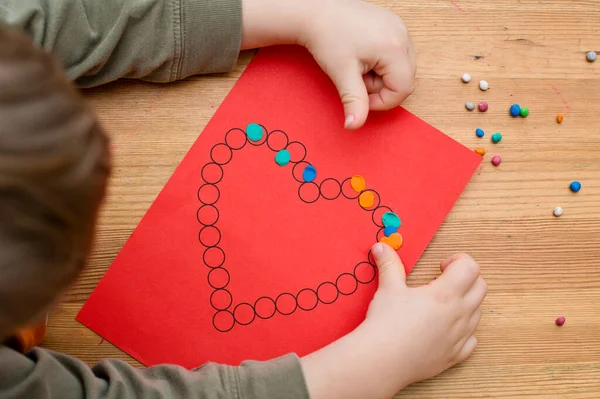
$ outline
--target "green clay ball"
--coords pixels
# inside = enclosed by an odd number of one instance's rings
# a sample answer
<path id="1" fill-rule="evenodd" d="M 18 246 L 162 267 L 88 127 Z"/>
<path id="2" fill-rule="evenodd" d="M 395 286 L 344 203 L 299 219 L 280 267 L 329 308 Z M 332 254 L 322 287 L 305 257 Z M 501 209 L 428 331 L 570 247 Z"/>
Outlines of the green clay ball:
<path id="1" fill-rule="evenodd" d="M 520 115 L 523 117 L 527 117 L 529 114 L 529 109 L 524 107 L 520 109 Z"/>
<path id="2" fill-rule="evenodd" d="M 491 139 L 493 143 L 497 143 L 501 141 L 502 140 L 502 136 L 501 133 L 496 133 L 491 136 Z"/>

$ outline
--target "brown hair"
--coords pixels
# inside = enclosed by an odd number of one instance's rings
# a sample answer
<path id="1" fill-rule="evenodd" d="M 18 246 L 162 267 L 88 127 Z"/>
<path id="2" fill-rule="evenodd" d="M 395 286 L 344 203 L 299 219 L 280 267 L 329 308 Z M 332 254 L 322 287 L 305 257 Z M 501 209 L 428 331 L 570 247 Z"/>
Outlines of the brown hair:
<path id="1" fill-rule="evenodd" d="M 77 276 L 84 264 L 90 250 L 97 211 L 103 196 L 110 167 L 108 139 L 91 110 L 82 97 L 65 76 L 57 61 L 43 50 L 35 47 L 27 37 L 20 33 L 0 28 L 0 341 L 17 328 L 31 322 L 40 315 Z"/>

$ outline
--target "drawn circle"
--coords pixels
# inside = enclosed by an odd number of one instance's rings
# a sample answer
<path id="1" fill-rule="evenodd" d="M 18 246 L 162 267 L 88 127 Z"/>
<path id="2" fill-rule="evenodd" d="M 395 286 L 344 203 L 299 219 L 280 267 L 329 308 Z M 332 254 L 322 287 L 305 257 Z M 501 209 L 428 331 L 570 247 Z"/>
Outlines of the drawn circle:
<path id="1" fill-rule="evenodd" d="M 217 311 L 214 316 L 212 321 L 215 328 L 219 331 L 224 333 L 229 331 L 233 328 L 235 324 L 235 320 L 233 315 L 229 310 Z"/>
<path id="2" fill-rule="evenodd" d="M 220 196 L 220 191 L 216 185 L 210 183 L 206 183 L 198 189 L 197 196 L 200 202 L 207 205 L 213 205 L 219 200 Z"/>
<path id="3" fill-rule="evenodd" d="M 256 315 L 253 307 L 248 303 L 240 303 L 235 307 L 233 312 L 234 318 L 237 323 L 241 325 L 248 325 L 254 321 Z"/>
<path id="4" fill-rule="evenodd" d="M 379 227 L 383 228 L 382 216 L 387 212 L 392 212 L 391 208 L 387 206 L 379 206 L 374 209 L 374 210 L 372 214 L 372 220 L 375 225 Z"/>
<path id="5" fill-rule="evenodd" d="M 217 289 L 211 294 L 210 298 L 210 302 L 212 307 L 217 310 L 226 310 L 231 306 L 232 302 L 232 295 L 228 290 L 224 289 Z"/>
<path id="6" fill-rule="evenodd" d="M 248 138 L 248 143 L 254 146 L 260 146 L 264 144 L 267 140 L 267 135 L 268 137 L 267 130 L 263 125 L 259 124 L 258 125 L 263 129 L 263 133 L 261 138 L 257 141 L 250 140 L 250 138 Z"/>
<path id="7" fill-rule="evenodd" d="M 311 164 L 305 161 L 301 161 L 297 163 L 296 162 L 292 169 L 292 175 L 295 180 L 300 183 L 305 183 L 305 181 L 303 177 L 303 173 L 306 166 L 311 165 Z"/>
<path id="8" fill-rule="evenodd" d="M 231 148 L 227 145 L 223 143 L 218 143 L 211 148 L 210 155 L 210 159 L 215 163 L 219 165 L 224 165 L 230 162 L 232 158 L 233 153 Z"/>
<path id="9" fill-rule="evenodd" d="M 376 236 L 376 240 L 374 241 L 378 242 L 381 238 L 385 237 L 384 230 L 384 228 L 381 228 L 377 231 Z"/>
<path id="10" fill-rule="evenodd" d="M 275 152 L 281 151 L 287 147 L 289 143 L 289 139 L 286 133 L 281 130 L 273 130 L 268 134 L 266 142 L 268 148 Z"/>
<path id="11" fill-rule="evenodd" d="M 255 302 L 254 309 L 256 313 L 256 316 L 262 319 L 268 319 L 274 316 L 276 310 L 276 306 L 275 302 L 272 298 L 264 296 L 260 298 Z"/>
<path id="12" fill-rule="evenodd" d="M 219 229 L 214 226 L 205 226 L 200 230 L 199 235 L 199 240 L 202 245 L 206 247 L 213 247 L 218 245 L 221 239 L 221 234 Z"/>
<path id="13" fill-rule="evenodd" d="M 319 186 L 319 190 L 322 197 L 327 200 L 334 200 L 338 198 L 341 194 L 342 190 L 341 185 L 336 179 L 332 178 L 327 178 L 323 180 Z"/>
<path id="14" fill-rule="evenodd" d="M 376 268 L 377 268 L 375 260 L 371 250 L 370 248 L 367 255 L 367 263 L 372 264 L 370 265 Z"/>
<path id="15" fill-rule="evenodd" d="M 375 201 L 373 205 L 369 207 L 364 207 L 360 204 L 360 200 L 359 202 L 359 206 L 363 209 L 367 211 L 372 211 L 378 208 L 381 200 L 379 194 L 375 191 L 371 189 L 366 189 L 361 192 L 361 196 L 364 193 L 368 192 L 372 192 L 373 193 L 375 197 Z"/>
<path id="16" fill-rule="evenodd" d="M 310 311 L 314 309 L 318 304 L 318 300 L 317 293 L 313 290 L 309 288 L 305 288 L 300 291 L 297 295 L 297 302 L 299 308 L 305 311 Z"/>
<path id="17" fill-rule="evenodd" d="M 292 141 L 287 145 L 286 149 L 290 152 L 291 158 L 290 163 L 299 163 L 304 161 L 307 155 L 307 151 L 305 145 L 297 141 Z"/>
<path id="18" fill-rule="evenodd" d="M 347 273 L 342 273 L 336 280 L 335 285 L 340 294 L 348 296 L 353 294 L 357 290 L 358 286 L 358 282 L 354 275 Z"/>
<path id="19" fill-rule="evenodd" d="M 341 184 L 341 192 L 344 197 L 351 200 L 358 199 L 360 193 L 358 193 L 352 188 L 350 183 L 351 181 L 351 177 L 344 179 Z"/>
<path id="20" fill-rule="evenodd" d="M 308 183 L 302 183 L 298 189 L 298 195 L 302 201 L 309 204 L 317 201 L 320 195 L 319 186 L 313 182 Z"/>
<path id="21" fill-rule="evenodd" d="M 203 261 L 206 266 L 210 268 L 219 268 L 224 264 L 225 260 L 225 253 L 220 247 L 214 246 L 206 249 L 203 254 Z"/>
<path id="22" fill-rule="evenodd" d="M 280 314 L 285 315 L 291 315 L 296 309 L 298 305 L 295 297 L 290 293 L 281 293 L 275 300 L 276 309 Z"/>
<path id="23" fill-rule="evenodd" d="M 321 283 L 317 289 L 317 296 L 319 301 L 325 304 L 330 304 L 334 302 L 338 298 L 339 294 L 338 290 L 336 287 L 336 285 L 330 282 Z"/>
<path id="24" fill-rule="evenodd" d="M 213 205 L 209 205 L 205 204 L 200 207 L 197 212 L 197 219 L 199 223 L 205 226 L 212 226 L 218 221 L 219 217 L 219 212 L 217 208 Z"/>
<path id="25" fill-rule="evenodd" d="M 353 275 L 359 283 L 364 284 L 368 284 L 372 282 L 375 278 L 376 274 L 376 267 L 371 264 L 367 262 L 361 262 L 355 266 Z"/>
<path id="26" fill-rule="evenodd" d="M 222 180 L 224 173 L 222 166 L 216 163 L 212 162 L 204 165 L 201 171 L 201 176 L 204 181 L 208 183 L 215 184 L 219 183 Z"/>
<path id="27" fill-rule="evenodd" d="M 230 276 L 228 271 L 221 267 L 216 268 L 212 268 L 208 275 L 208 282 L 210 286 L 216 290 L 225 288 L 229 284 L 230 280 Z"/>
<path id="28" fill-rule="evenodd" d="M 233 128 L 228 131 L 225 136 L 225 144 L 233 150 L 239 150 L 245 147 L 247 140 L 246 132 L 239 128 Z"/>

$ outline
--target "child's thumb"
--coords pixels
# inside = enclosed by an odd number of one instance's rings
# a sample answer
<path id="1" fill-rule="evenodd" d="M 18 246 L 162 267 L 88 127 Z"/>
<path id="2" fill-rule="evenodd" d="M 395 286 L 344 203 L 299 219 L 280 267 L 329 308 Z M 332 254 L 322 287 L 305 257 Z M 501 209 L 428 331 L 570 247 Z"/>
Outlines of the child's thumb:
<path id="1" fill-rule="evenodd" d="M 361 67 L 357 61 L 349 64 L 337 63 L 340 66 L 330 71 L 330 77 L 337 88 L 341 98 L 344 107 L 345 119 L 345 128 L 352 129 L 360 128 L 365 122 L 369 111 L 369 97 L 362 75 Z"/>
<path id="2" fill-rule="evenodd" d="M 377 243 L 372 247 L 371 252 L 377 265 L 379 272 L 379 286 L 383 288 L 387 286 L 391 288 L 406 287 L 406 274 L 404 266 L 397 253 L 389 245 L 382 243 Z"/>

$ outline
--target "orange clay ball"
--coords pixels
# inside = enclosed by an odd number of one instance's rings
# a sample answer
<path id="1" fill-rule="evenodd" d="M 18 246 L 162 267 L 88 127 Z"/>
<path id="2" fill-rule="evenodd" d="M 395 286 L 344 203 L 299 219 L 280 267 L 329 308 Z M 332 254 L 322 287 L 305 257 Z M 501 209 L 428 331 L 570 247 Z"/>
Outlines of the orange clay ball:
<path id="1" fill-rule="evenodd" d="M 481 156 L 484 156 L 486 152 L 487 151 L 483 148 L 475 148 L 474 152 Z"/>
<path id="2" fill-rule="evenodd" d="M 563 122 L 563 115 L 561 114 L 560 113 L 557 117 L 557 123 L 559 123 L 559 124 Z"/>
<path id="3" fill-rule="evenodd" d="M 393 233 L 388 237 L 382 237 L 379 241 L 388 245 L 394 249 L 395 250 L 397 250 L 401 248 L 403 244 L 403 239 L 402 237 L 399 233 L 395 232 L 397 233 Z"/>
<path id="4" fill-rule="evenodd" d="M 361 207 L 367 209 L 373 206 L 374 205 L 375 197 L 374 193 L 370 191 L 366 191 L 359 195 L 359 203 Z"/>
<path id="5" fill-rule="evenodd" d="M 366 183 L 365 179 L 361 176 L 359 175 L 355 175 L 351 177 L 350 184 L 353 190 L 358 193 L 362 192 L 366 187 Z"/>

